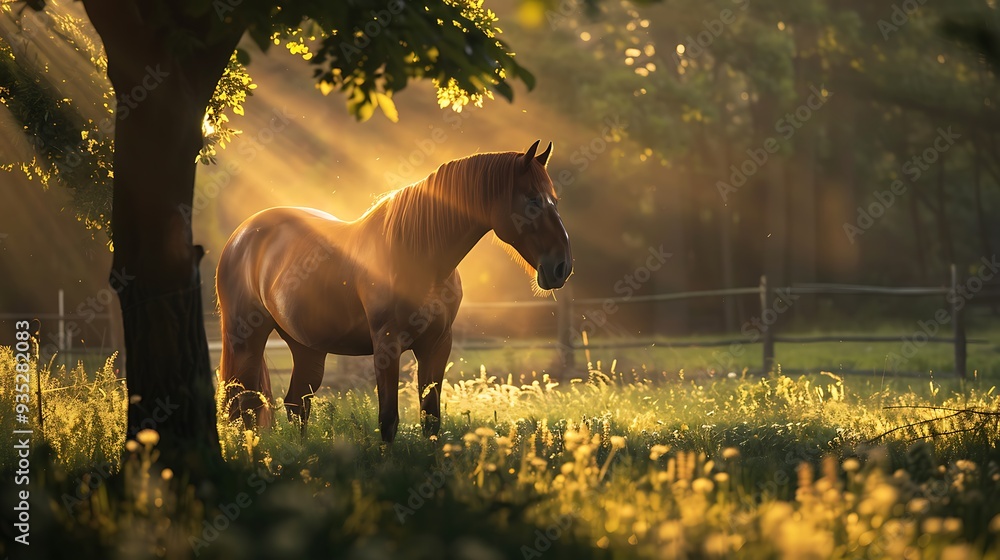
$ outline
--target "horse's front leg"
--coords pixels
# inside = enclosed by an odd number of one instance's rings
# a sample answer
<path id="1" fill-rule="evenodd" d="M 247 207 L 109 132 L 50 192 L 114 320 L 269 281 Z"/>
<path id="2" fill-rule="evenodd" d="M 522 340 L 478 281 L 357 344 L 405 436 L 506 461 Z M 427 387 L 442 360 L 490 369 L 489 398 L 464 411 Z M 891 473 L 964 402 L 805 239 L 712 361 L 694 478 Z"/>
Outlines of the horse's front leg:
<path id="1" fill-rule="evenodd" d="M 401 339 L 406 336 L 406 332 L 401 333 L 392 328 L 383 328 L 373 332 L 373 355 L 379 405 L 379 422 L 382 440 L 387 443 L 393 441 L 397 431 L 399 418 L 398 405 L 399 363 L 402 350 L 407 345 Z"/>
<path id="2" fill-rule="evenodd" d="M 418 364 L 418 380 L 423 430 L 425 436 L 435 435 L 439 432 L 441 421 L 440 397 L 444 374 L 452 347 L 452 333 L 450 327 L 435 340 L 421 340 L 415 343 L 413 350 Z"/>

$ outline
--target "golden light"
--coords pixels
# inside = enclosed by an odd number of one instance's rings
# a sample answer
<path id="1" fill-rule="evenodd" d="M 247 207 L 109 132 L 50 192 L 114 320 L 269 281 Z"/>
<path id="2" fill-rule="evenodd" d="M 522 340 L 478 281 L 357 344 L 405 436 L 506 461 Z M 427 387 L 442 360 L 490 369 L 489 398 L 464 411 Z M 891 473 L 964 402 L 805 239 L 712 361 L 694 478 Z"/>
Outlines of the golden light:
<path id="1" fill-rule="evenodd" d="M 683 55 L 686 49 L 684 44 L 678 44 L 676 47 L 676 51 L 678 55 Z"/>
<path id="2" fill-rule="evenodd" d="M 590 41 L 591 37 L 591 33 L 585 31 L 580 33 L 580 39 L 586 42 L 586 41 Z"/>
<path id="3" fill-rule="evenodd" d="M 538 28 L 545 20 L 545 6 L 540 2 L 533 1 L 521 3 L 516 14 L 517 21 L 522 25 L 529 28 Z"/>
<path id="4" fill-rule="evenodd" d="M 203 121 L 203 136 L 210 136 L 216 132 L 215 127 L 211 123 L 208 114 L 206 114 Z"/>

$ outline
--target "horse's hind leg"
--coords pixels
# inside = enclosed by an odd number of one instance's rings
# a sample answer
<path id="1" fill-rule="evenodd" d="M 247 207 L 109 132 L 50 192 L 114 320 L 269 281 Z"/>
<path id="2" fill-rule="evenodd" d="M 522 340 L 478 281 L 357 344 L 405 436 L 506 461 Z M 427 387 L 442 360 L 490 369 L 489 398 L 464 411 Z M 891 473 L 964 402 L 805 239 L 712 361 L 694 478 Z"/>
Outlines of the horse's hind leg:
<path id="1" fill-rule="evenodd" d="M 269 374 L 264 359 L 264 352 L 268 337 L 277 325 L 266 311 L 255 309 L 243 314 L 228 312 L 223 305 L 223 357 L 220 365 L 221 381 L 225 389 L 225 402 L 229 409 L 230 421 L 242 417 L 245 427 L 269 426 L 273 423 L 272 398 Z"/>
<path id="2" fill-rule="evenodd" d="M 323 380 L 325 364 L 326 352 L 313 349 L 298 342 L 279 329 L 279 333 L 288 344 L 293 358 L 293 367 L 288 391 L 284 403 L 290 422 L 295 418 L 302 422 L 303 430 L 308 419 L 312 397 L 319 388 Z"/>

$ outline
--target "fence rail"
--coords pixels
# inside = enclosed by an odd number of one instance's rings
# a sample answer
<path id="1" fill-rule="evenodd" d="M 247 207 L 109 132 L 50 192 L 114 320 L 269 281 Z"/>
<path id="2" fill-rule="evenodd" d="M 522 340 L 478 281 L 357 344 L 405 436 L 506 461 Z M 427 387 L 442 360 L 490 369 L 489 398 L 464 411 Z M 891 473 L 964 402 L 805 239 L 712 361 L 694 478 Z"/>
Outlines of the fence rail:
<path id="1" fill-rule="evenodd" d="M 892 287 L 822 283 L 809 283 L 777 288 L 769 287 L 767 277 L 762 275 L 758 286 L 624 297 L 592 298 L 573 299 L 564 294 L 555 302 L 468 303 L 462 306 L 468 308 L 520 308 L 544 306 L 556 307 L 558 319 L 557 345 L 564 366 L 570 369 L 575 368 L 575 351 L 582 349 L 604 349 L 650 347 L 657 346 L 675 348 L 718 347 L 747 344 L 762 344 L 762 371 L 771 372 L 775 362 L 775 343 L 800 344 L 830 342 L 898 342 L 908 335 L 860 335 L 778 336 L 773 324 L 761 329 L 761 340 L 751 341 L 735 338 L 725 338 L 695 341 L 672 341 L 664 339 L 618 339 L 590 341 L 574 332 L 572 326 L 573 310 L 575 306 L 603 305 L 609 302 L 617 304 L 632 304 L 696 299 L 700 298 L 759 295 L 761 318 L 772 308 L 775 298 L 781 300 L 787 295 L 834 295 L 912 297 L 955 296 L 949 299 L 948 318 L 952 325 L 952 337 L 926 336 L 926 343 L 945 343 L 953 345 L 954 373 L 963 379 L 966 375 L 967 345 L 989 343 L 978 339 L 968 340 L 965 334 L 963 303 L 958 296 L 960 285 L 956 266 L 951 265 L 951 285 L 946 287 Z M 497 347 L 510 346 L 508 342 L 498 343 Z"/>
<path id="2" fill-rule="evenodd" d="M 967 344 L 987 344 L 986 340 L 968 339 L 965 333 L 963 302 L 958 296 L 960 288 L 958 270 L 951 265 L 951 285 L 946 287 L 892 287 L 823 283 L 796 284 L 779 288 L 769 287 L 767 276 L 762 276 L 758 286 L 620 297 L 574 299 L 570 288 L 561 291 L 556 300 L 536 300 L 509 302 L 464 302 L 461 308 L 466 311 L 497 309 L 527 309 L 550 308 L 555 310 L 557 326 L 556 339 L 548 344 L 529 341 L 505 341 L 476 340 L 460 343 L 466 349 L 529 348 L 552 348 L 558 350 L 563 364 L 569 371 L 575 367 L 575 352 L 579 350 L 650 347 L 684 348 L 713 347 L 748 344 L 762 344 L 762 371 L 769 372 L 775 363 L 775 343 L 800 344 L 834 342 L 898 342 L 907 335 L 833 335 L 797 336 L 777 335 L 773 324 L 765 325 L 758 341 L 731 337 L 706 340 L 680 341 L 658 338 L 632 338 L 588 340 L 584 333 L 574 331 L 574 308 L 609 304 L 636 304 L 720 297 L 758 295 L 761 317 L 773 309 L 774 299 L 783 300 L 786 295 L 827 295 L 913 297 L 949 296 L 948 320 L 952 325 L 951 337 L 926 335 L 926 343 L 952 344 L 954 349 L 954 372 L 961 377 L 966 377 Z M 76 321 L 113 320 L 113 315 L 105 313 L 83 315 L 65 313 L 63 290 L 59 292 L 59 313 L 30 314 L 31 319 L 59 320 L 58 349 L 63 354 L 88 352 L 72 348 L 72 338 L 66 333 L 66 323 Z M 0 320 L 22 320 L 27 314 L 7 314 L 0 314 Z M 283 340 L 269 340 L 267 349 L 284 348 Z M 221 340 L 209 340 L 209 350 L 221 351 Z M 115 328 L 110 326 L 112 349 L 118 349 Z M 990 286 L 986 298 L 995 298 L 991 291 L 1000 291 L 1000 286 Z M 214 314 L 207 314 L 205 318 L 214 318 Z"/>

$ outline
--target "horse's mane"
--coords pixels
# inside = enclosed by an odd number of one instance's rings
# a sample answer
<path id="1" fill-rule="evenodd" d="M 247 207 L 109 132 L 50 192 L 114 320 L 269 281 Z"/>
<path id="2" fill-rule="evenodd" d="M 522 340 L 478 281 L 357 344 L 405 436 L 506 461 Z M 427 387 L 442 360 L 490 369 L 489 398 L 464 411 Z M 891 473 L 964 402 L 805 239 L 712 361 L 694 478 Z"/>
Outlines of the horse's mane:
<path id="1" fill-rule="evenodd" d="M 491 208 L 495 201 L 509 195 L 513 189 L 518 152 L 495 152 L 477 154 L 442 164 L 439 168 L 420 181 L 383 195 L 368 213 L 384 208 L 383 234 L 391 248 L 401 248 L 417 254 L 428 254 L 446 244 L 456 232 L 472 223 L 479 222 L 489 227 Z M 553 185 L 542 165 L 532 165 L 530 169 L 532 183 L 542 192 L 555 196 Z"/>

